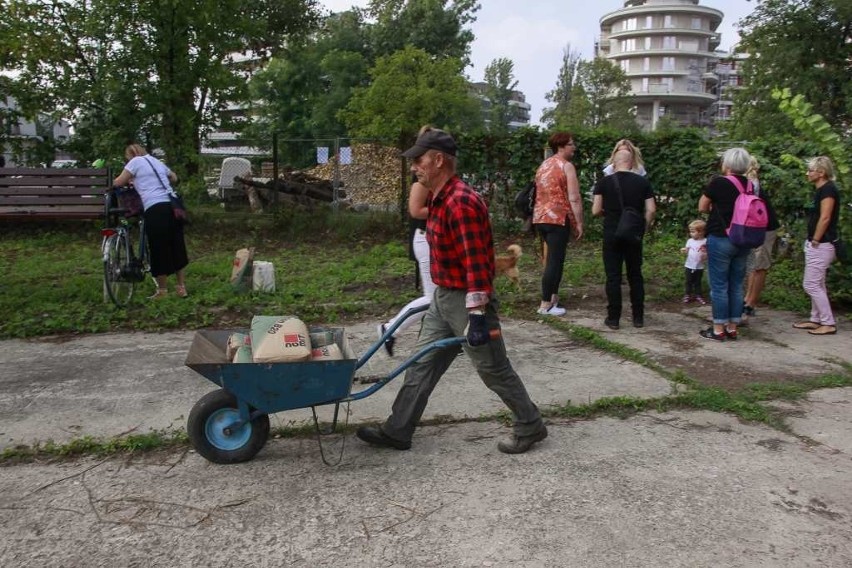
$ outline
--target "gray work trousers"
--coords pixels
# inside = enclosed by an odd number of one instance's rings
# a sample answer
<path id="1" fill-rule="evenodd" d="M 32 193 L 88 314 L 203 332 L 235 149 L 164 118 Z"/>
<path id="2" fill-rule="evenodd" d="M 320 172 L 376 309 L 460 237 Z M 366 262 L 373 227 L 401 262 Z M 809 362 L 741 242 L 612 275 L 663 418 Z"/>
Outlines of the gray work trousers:
<path id="1" fill-rule="evenodd" d="M 513 368 L 506 354 L 502 335 L 481 346 L 471 347 L 465 344 L 464 349 L 485 385 L 500 397 L 514 415 L 513 429 L 516 436 L 527 436 L 537 433 L 543 426 L 539 410 L 531 400 L 522 381 Z M 382 426 L 383 433 L 397 440 L 410 441 L 434 388 L 461 350 L 456 346 L 429 353 L 406 371 L 403 384 L 392 406 L 392 413 Z M 464 291 L 437 287 L 429 309 L 424 316 L 416 350 L 438 340 L 451 337 L 464 336 L 468 320 Z M 489 330 L 501 329 L 496 310 L 496 300 L 492 299 L 485 311 Z"/>

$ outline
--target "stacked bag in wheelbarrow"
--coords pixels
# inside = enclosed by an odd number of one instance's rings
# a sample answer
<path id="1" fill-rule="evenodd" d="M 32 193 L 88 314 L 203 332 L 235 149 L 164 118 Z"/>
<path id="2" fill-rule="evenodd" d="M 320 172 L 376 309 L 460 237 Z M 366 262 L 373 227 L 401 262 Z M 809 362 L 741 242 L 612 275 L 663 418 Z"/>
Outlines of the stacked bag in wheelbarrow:
<path id="1" fill-rule="evenodd" d="M 309 333 L 308 329 L 304 322 L 295 316 L 253 316 L 249 334 L 235 333 L 229 337 L 227 352 L 228 359 L 235 363 L 264 363 L 297 362 L 315 360 L 330 361 L 343 359 L 343 353 L 334 341 L 333 334 L 326 332 Z"/>

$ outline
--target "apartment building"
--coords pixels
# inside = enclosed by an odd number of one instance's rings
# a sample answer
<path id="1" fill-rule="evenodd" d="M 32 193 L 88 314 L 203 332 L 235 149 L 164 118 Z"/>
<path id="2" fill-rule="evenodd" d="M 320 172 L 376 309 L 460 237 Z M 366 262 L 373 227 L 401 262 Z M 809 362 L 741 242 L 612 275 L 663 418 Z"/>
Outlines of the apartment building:
<path id="1" fill-rule="evenodd" d="M 522 91 L 513 90 L 510 95 L 509 104 L 511 114 L 509 124 L 509 129 L 513 130 L 530 125 L 530 116 L 531 106 L 526 100 L 525 95 Z M 490 111 L 492 103 L 487 95 L 488 85 L 484 82 L 474 82 L 470 84 L 471 91 L 480 102 L 483 118 L 487 125 L 490 121 Z"/>
<path id="2" fill-rule="evenodd" d="M 720 78 L 715 72 L 720 55 L 716 51 L 721 41 L 721 35 L 716 31 L 723 19 L 723 13 L 719 10 L 699 4 L 699 0 L 626 0 L 623 8 L 604 15 L 600 20 L 601 36 L 596 45 L 596 56 L 605 57 L 622 67 L 630 82 L 630 95 L 635 102 L 637 120 L 644 130 L 654 130 L 664 116 L 678 124 L 692 126 L 710 126 L 714 112 L 723 107 L 719 103 L 718 85 Z"/>

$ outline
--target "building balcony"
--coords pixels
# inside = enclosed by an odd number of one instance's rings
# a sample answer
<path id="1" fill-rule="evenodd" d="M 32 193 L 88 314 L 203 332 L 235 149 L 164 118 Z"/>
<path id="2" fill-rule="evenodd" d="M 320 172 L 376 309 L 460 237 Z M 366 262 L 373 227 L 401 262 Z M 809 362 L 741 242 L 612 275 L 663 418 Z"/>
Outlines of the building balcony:
<path id="1" fill-rule="evenodd" d="M 687 91 L 679 89 L 676 87 L 670 88 L 664 85 L 650 85 L 647 91 L 633 91 L 628 95 L 637 103 L 647 103 L 656 100 L 672 103 L 693 104 L 703 106 L 708 106 L 717 100 L 715 95 L 711 93 Z"/>
<path id="2" fill-rule="evenodd" d="M 710 21 L 710 30 L 715 30 L 721 23 L 724 14 L 719 10 L 705 6 L 697 5 L 647 4 L 626 7 L 606 14 L 599 20 L 600 28 L 611 28 L 623 20 L 633 17 L 639 18 L 650 15 L 684 15 L 690 17 L 705 17 Z"/>
<path id="3" fill-rule="evenodd" d="M 689 56 L 710 59 L 716 59 L 717 57 L 714 53 L 696 48 L 690 47 L 680 48 L 664 48 L 660 47 L 647 49 L 643 48 L 629 51 L 612 52 L 608 52 L 607 58 L 619 60 L 627 58 L 635 58 L 647 56 L 660 57 L 667 56 L 682 57 Z"/>
<path id="4" fill-rule="evenodd" d="M 643 29 L 625 30 L 610 33 L 607 39 L 624 39 L 651 36 L 662 36 L 693 37 L 712 38 L 719 35 L 709 30 L 689 28 L 641 28 Z"/>

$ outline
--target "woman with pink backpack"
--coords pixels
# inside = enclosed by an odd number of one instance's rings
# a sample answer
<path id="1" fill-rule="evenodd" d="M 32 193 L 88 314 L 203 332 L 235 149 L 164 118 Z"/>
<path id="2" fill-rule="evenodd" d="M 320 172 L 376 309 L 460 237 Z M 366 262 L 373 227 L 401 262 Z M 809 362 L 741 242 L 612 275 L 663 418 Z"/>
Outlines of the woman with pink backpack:
<path id="1" fill-rule="evenodd" d="M 713 326 L 699 332 L 701 337 L 718 341 L 738 339 L 738 328 L 743 312 L 743 284 L 745 276 L 747 259 L 751 251 L 751 247 L 733 244 L 729 231 L 735 210 L 735 204 L 741 193 L 738 184 L 748 193 L 753 191 L 751 183 L 745 176 L 750 164 L 751 156 L 744 148 L 732 148 L 724 152 L 721 162 L 722 176 L 714 176 L 704 190 L 698 205 L 699 212 L 708 214 L 706 229 L 707 233 L 707 267 L 712 307 Z"/>

